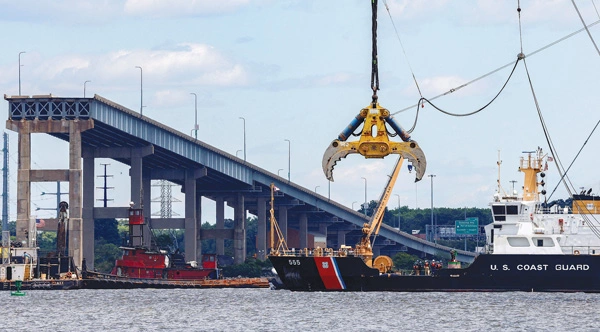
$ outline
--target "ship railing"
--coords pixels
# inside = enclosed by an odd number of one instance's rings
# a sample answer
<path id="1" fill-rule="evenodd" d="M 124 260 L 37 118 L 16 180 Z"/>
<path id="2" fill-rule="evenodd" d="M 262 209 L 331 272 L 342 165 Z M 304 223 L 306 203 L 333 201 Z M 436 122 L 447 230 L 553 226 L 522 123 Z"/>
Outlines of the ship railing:
<path id="1" fill-rule="evenodd" d="M 342 257 L 355 255 L 355 251 L 351 249 L 345 249 L 335 250 L 332 248 L 305 248 L 301 249 L 291 248 L 287 250 L 280 250 L 270 253 L 273 255 L 279 256 L 302 257 Z"/>
<path id="2" fill-rule="evenodd" d="M 600 246 L 563 246 L 561 248 L 565 254 L 580 255 L 600 255 Z"/>
<path id="3" fill-rule="evenodd" d="M 535 205 L 534 213 L 539 214 L 572 214 L 573 212 L 571 208 L 569 207 L 562 208 L 556 207 L 558 208 L 544 206 L 544 204 L 543 203 L 539 203 Z"/>

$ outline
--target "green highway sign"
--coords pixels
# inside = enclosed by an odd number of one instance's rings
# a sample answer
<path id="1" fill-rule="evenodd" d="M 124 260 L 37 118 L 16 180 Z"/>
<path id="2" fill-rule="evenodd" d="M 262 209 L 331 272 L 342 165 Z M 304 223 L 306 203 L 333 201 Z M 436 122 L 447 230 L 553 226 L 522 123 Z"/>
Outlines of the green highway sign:
<path id="1" fill-rule="evenodd" d="M 474 235 L 478 234 L 478 226 L 479 226 L 477 217 L 472 217 L 474 218 L 468 218 L 465 220 L 459 220 L 455 221 L 455 231 L 457 235 Z"/>

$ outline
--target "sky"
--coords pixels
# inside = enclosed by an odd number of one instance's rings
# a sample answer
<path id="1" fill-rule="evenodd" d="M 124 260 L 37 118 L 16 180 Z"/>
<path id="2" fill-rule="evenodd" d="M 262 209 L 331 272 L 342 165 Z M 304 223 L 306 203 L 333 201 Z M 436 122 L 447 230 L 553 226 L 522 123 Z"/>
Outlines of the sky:
<path id="1" fill-rule="evenodd" d="M 20 72 L 22 94 L 76 97 L 99 95 L 135 111 L 140 109 L 140 68 L 143 72 L 143 115 L 190 135 L 195 122 L 194 92 L 197 96 L 199 139 L 231 154 L 243 157 L 245 125 L 247 161 L 285 178 L 290 171 L 291 181 L 357 210 L 363 201 L 378 199 L 397 156 L 367 160 L 356 154 L 340 161 L 334 170 L 335 183 L 328 184 L 321 167 L 323 153 L 330 143 L 371 100 L 371 6 L 368 0 L 112 0 L 12 1 L 0 0 L 0 43 L 0 91 L 7 95 L 18 95 Z M 516 61 L 518 53 L 530 54 L 584 27 L 570 0 L 522 0 L 519 20 L 516 1 L 380 0 L 378 13 L 379 101 L 406 130 L 414 126 L 419 92 L 430 99 Z M 403 169 L 387 207 L 487 207 L 500 182 L 505 190 L 522 186 L 522 175 L 516 170 L 523 151 L 548 148 L 525 67 L 521 60 L 505 89 L 491 105 L 475 115 L 463 117 L 449 116 L 426 104 L 420 109 L 412 138 L 419 143 L 428 160 L 424 180 L 414 184 L 414 175 Z M 533 91 L 561 163 L 570 164 L 600 118 L 597 78 L 600 73 L 600 55 L 585 31 L 525 58 Z M 433 101 L 446 112 L 465 114 L 483 107 L 496 95 L 510 75 L 512 65 Z M 592 135 L 569 173 L 574 188 L 590 188 L 600 194 L 600 179 L 597 173 L 599 133 Z M 42 134 L 33 136 L 32 165 L 34 169 L 68 168 L 68 144 Z M 128 205 L 127 167 L 115 161 L 98 159 L 96 176 L 103 174 L 99 163 L 108 163 L 110 207 Z M 49 219 L 54 213 L 56 184 L 38 183 L 32 185 L 32 214 Z M 8 130 L 10 145 L 10 221 L 16 218 L 17 133 Z M 586 25 L 600 20 L 595 1 L 575 1 Z M 555 165 L 550 163 L 545 180 L 550 193 L 559 179 Z M 214 222 L 214 202 L 204 199 L 203 221 Z M 0 117 L 8 120 L 8 102 L 1 100 Z M 183 202 L 173 202 L 173 212 L 183 215 Z M 561 185 L 551 199 L 568 197 Z M 600 39 L 599 26 L 589 27 L 591 37 Z M 178 186 L 171 188 L 175 198 L 184 201 Z M 159 187 L 153 187 L 152 198 L 159 198 Z M 69 184 L 63 183 L 60 190 L 66 193 Z M 97 177 L 96 187 L 102 186 L 102 177 Z M 153 203 L 152 211 L 160 211 L 158 203 Z"/>

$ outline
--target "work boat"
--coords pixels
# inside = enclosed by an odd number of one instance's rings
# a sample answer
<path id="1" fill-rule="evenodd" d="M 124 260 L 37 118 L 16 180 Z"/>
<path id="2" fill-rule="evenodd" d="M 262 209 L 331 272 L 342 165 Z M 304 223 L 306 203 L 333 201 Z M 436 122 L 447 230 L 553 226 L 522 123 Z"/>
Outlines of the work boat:
<path id="1" fill-rule="evenodd" d="M 521 158 L 519 170 L 524 174 L 523 192 L 518 195 L 514 191 L 507 196 L 499 186 L 492 203 L 493 223 L 485 226 L 486 238 L 485 251 L 477 256 L 469 266 L 463 268 L 454 256 L 443 266 L 436 265 L 408 272 L 394 271 L 389 256 L 379 256 L 373 260 L 372 254 L 364 256 L 360 244 L 355 247 L 343 246 L 336 250 L 316 248 L 290 251 L 281 240 L 273 247 L 270 258 L 285 288 L 295 291 L 525 291 L 548 292 L 600 292 L 600 247 L 598 215 L 600 196 L 593 196 L 589 190 L 573 196 L 573 207 L 560 207 L 551 203 L 545 204 L 540 201 L 540 193 L 545 196 L 544 183 L 544 170 L 549 159 L 539 150 Z"/>

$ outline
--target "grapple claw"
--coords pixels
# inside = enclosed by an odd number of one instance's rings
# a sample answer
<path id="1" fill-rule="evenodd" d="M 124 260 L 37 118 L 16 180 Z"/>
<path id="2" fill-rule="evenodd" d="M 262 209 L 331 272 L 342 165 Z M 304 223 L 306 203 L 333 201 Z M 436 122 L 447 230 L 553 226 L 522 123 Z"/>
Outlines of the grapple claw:
<path id="1" fill-rule="evenodd" d="M 327 179 L 333 182 L 333 169 L 337 162 L 351 153 L 358 153 L 367 158 L 383 158 L 390 154 L 399 154 L 410 161 L 415 168 L 416 172 L 416 178 L 415 182 L 420 181 L 425 172 L 426 166 L 426 161 L 424 153 L 416 142 L 410 139 L 410 135 L 402 129 L 402 127 L 394 121 L 387 109 L 383 108 L 378 104 L 373 104 L 368 107 L 363 109 L 342 132 L 337 139 L 332 142 L 326 150 L 323 157 L 322 164 L 323 170 Z M 361 125 L 363 125 L 359 140 L 350 142 L 345 140 Z M 393 132 L 399 136 L 402 140 L 401 142 L 394 142 L 389 139 L 389 132 L 386 123 L 391 127 Z"/>
<path id="2" fill-rule="evenodd" d="M 333 176 L 333 169 L 337 162 L 351 153 L 357 153 L 357 151 L 352 148 L 350 143 L 342 141 L 335 139 L 329 146 L 326 150 L 323 156 L 322 165 L 324 173 L 326 177 L 329 181 L 334 181 Z"/>
<path id="3" fill-rule="evenodd" d="M 392 143 L 392 154 L 399 154 L 410 162 L 411 162 L 416 171 L 415 183 L 421 180 L 425 172 L 427 163 L 425 156 L 423 152 L 416 141 L 411 141 L 407 142 Z"/>

